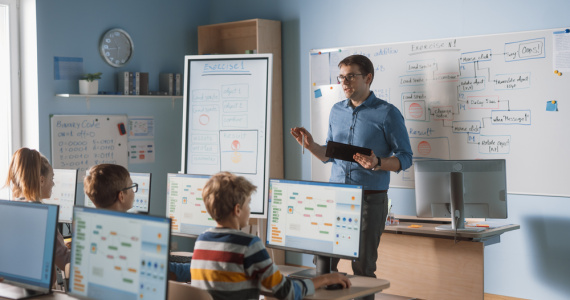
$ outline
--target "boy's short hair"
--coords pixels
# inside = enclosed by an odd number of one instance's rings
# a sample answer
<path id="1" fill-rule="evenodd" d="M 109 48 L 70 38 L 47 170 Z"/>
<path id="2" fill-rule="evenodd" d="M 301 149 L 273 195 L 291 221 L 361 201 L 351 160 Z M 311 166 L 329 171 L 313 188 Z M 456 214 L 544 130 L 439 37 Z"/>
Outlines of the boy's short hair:
<path id="1" fill-rule="evenodd" d="M 205 185 L 202 194 L 202 196 L 208 212 L 215 221 L 221 221 L 230 216 L 236 204 L 243 206 L 247 198 L 256 190 L 256 186 L 251 183 L 245 178 L 241 176 L 237 176 L 228 172 L 221 172 L 212 176 Z"/>
<path id="2" fill-rule="evenodd" d="M 114 204 L 117 199 L 119 193 L 122 189 L 126 188 L 127 180 L 130 176 L 130 174 L 127 169 L 120 165 L 112 164 L 101 164 L 93 166 L 89 171 L 89 173 L 84 179 L 84 188 L 87 195 L 95 205 L 97 208 L 107 208 Z"/>

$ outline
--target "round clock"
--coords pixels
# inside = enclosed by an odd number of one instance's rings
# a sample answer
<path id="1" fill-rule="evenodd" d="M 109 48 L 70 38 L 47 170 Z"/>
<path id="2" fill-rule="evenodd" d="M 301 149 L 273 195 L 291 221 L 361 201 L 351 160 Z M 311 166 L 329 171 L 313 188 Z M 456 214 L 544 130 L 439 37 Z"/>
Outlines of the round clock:
<path id="1" fill-rule="evenodd" d="M 120 67 L 125 65 L 129 61 L 133 54 L 134 49 L 134 45 L 130 36 L 125 30 L 117 28 L 106 31 L 101 38 L 99 45 L 99 50 L 102 57 L 108 64 L 114 67 Z"/>

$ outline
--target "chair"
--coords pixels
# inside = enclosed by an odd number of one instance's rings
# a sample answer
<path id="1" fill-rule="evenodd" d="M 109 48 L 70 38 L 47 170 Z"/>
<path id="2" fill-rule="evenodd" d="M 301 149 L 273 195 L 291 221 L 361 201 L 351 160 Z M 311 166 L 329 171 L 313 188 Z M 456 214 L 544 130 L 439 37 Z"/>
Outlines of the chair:
<path id="1" fill-rule="evenodd" d="M 206 291 L 199 288 L 193 287 L 189 284 L 172 281 L 168 281 L 168 300 L 179 300 L 183 299 L 204 300 L 213 300 L 212 296 Z"/>

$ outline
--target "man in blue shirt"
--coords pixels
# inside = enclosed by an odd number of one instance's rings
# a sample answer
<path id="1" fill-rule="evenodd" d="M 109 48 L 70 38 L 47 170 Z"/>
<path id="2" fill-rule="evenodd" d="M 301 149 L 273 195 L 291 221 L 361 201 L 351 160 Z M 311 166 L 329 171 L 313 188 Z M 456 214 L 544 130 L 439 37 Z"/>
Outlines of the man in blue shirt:
<path id="1" fill-rule="evenodd" d="M 316 157 L 325 163 L 332 162 L 330 182 L 364 185 L 364 191 L 361 249 L 360 259 L 351 263 L 355 274 L 363 276 L 375 277 L 377 251 L 387 215 L 387 192 L 390 180 L 390 171 L 397 172 L 409 168 L 412 164 L 412 150 L 402 114 L 395 106 L 376 97 L 369 89 L 374 76 L 374 68 L 372 62 L 364 55 L 351 55 L 339 62 L 340 74 L 338 78 L 347 99 L 335 104 L 330 112 L 328 133 L 326 142 L 333 141 L 372 149 L 371 155 L 357 154 L 353 157 L 357 163 L 325 157 L 326 147 L 315 143 L 311 135 L 305 128 L 299 127 L 291 129 L 291 133 L 299 144 L 303 144 Z M 332 267 L 335 271 L 339 260 L 333 259 Z"/>

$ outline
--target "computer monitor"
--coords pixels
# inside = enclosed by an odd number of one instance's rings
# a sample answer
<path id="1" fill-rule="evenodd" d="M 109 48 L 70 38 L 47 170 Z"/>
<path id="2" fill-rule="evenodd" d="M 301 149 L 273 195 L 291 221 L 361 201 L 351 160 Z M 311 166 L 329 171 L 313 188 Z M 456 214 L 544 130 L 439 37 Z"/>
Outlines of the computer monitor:
<path id="1" fill-rule="evenodd" d="M 167 186 L 166 209 L 167 214 L 172 220 L 172 234 L 178 236 L 196 237 L 206 230 L 216 226 L 217 224 L 211 217 L 207 211 L 202 198 L 202 189 L 211 176 L 205 175 L 177 174 L 169 173 L 167 176 Z"/>
<path id="2" fill-rule="evenodd" d="M 0 297 L 16 299 L 42 294 L 49 293 L 53 275 L 54 251 L 56 236 L 56 228 L 59 206 L 28 202 L 0 200 L 0 239 L 1 243 L 0 250 L 0 277 L 5 279 L 0 285 Z"/>
<path id="3" fill-rule="evenodd" d="M 427 160 L 414 162 L 415 176 L 416 209 L 418 217 L 451 217 L 452 225 L 450 229 L 464 229 L 464 218 L 507 218 L 506 160 L 502 159 L 493 159 L 489 160 Z"/>
<path id="4" fill-rule="evenodd" d="M 59 205 L 59 212 L 58 223 L 72 223 L 72 218 L 73 208 L 76 202 L 77 174 L 77 169 L 53 169 L 54 175 L 54 184 L 51 196 L 49 199 L 43 199 L 42 202 L 46 204 Z"/>
<path id="5" fill-rule="evenodd" d="M 168 259 L 170 240 L 170 219 L 161 217 L 139 214 L 134 214 L 76 206 L 74 209 L 70 275 L 69 294 L 80 298 L 99 299 L 167 299 L 168 265 Z"/>
<path id="6" fill-rule="evenodd" d="M 360 252 L 360 240 L 362 211 L 363 187 L 359 185 L 305 181 L 298 181 L 278 179 L 270 179 L 269 184 L 267 235 L 266 246 L 274 248 L 317 255 L 317 269 L 299 275 L 303 278 L 330 272 L 330 258 L 358 259 Z"/>
<path id="7" fill-rule="evenodd" d="M 129 213 L 139 213 L 148 214 L 150 210 L 150 203 L 151 181 L 151 173 L 139 173 L 129 172 L 133 183 L 138 183 L 138 190 L 135 194 L 135 199 L 132 208 L 127 211 Z M 89 207 L 95 208 L 94 204 L 86 194 L 85 195 L 84 206 Z"/>
<path id="8" fill-rule="evenodd" d="M 135 194 L 135 199 L 132 208 L 126 212 L 134 213 L 132 212 L 148 214 L 150 210 L 150 206 L 151 178 L 151 173 L 138 173 L 130 172 L 130 176 L 133 183 L 138 183 L 138 190 Z"/>

